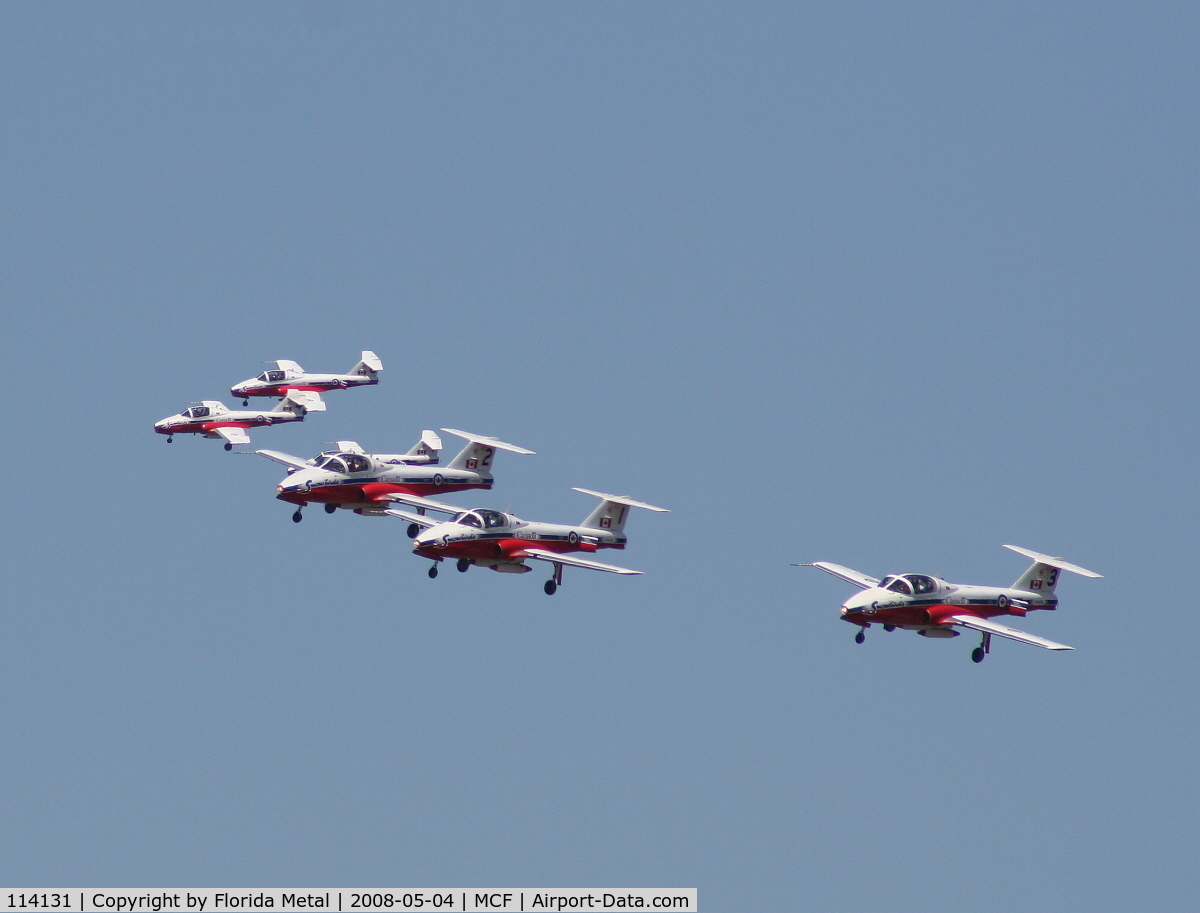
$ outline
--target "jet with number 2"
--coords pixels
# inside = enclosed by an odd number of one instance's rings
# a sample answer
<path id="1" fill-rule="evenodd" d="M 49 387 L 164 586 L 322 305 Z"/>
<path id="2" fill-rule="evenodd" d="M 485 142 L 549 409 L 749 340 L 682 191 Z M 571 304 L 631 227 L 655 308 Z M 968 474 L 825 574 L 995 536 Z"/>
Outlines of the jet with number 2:
<path id="1" fill-rule="evenodd" d="M 993 620 L 997 616 L 1024 616 L 1032 610 L 1056 610 L 1058 601 L 1055 590 L 1062 570 L 1093 578 L 1101 575 L 1058 558 L 1011 545 L 1004 547 L 1032 559 L 1034 563 L 1008 588 L 951 584 L 939 578 L 920 574 L 889 575 L 881 580 L 836 564 L 819 562 L 796 565 L 816 567 L 862 588 L 862 592 L 845 601 L 840 610 L 841 619 L 861 627 L 854 639 L 861 644 L 865 639 L 865 629 L 880 623 L 886 632 L 901 628 L 929 638 L 949 638 L 958 636 L 960 627 L 981 632 L 983 641 L 972 652 L 971 659 L 978 664 L 989 652 L 993 635 L 1052 650 L 1070 650 L 1074 648 L 1003 625 Z"/>
<path id="2" fill-rule="evenodd" d="M 400 509 L 389 509 L 386 513 L 410 521 L 408 533 L 413 540 L 414 554 L 434 560 L 427 576 L 436 578 L 440 561 L 455 558 L 458 572 L 466 572 L 472 566 L 487 567 L 494 571 L 508 573 L 527 573 L 533 569 L 523 562 L 532 559 L 553 564 L 552 577 L 544 583 L 544 592 L 553 595 L 561 583 L 563 565 L 624 575 L 638 575 L 642 572 L 566 554 L 572 552 L 593 553 L 600 549 L 624 549 L 627 541 L 624 530 L 630 506 L 657 512 L 669 512 L 662 508 L 621 496 L 574 488 L 573 490 L 599 498 L 602 502 L 577 526 L 525 521 L 507 513 L 483 508 L 467 510 L 418 497 L 394 496 L 394 500 L 416 507 L 422 512 L 417 514 Z M 435 521 L 423 515 L 425 510 L 454 514 L 450 521 Z"/>
<path id="3" fill-rule="evenodd" d="M 342 442 L 339 450 L 322 454 L 312 461 L 271 450 L 261 450 L 253 452 L 290 467 L 288 475 L 277 487 L 277 498 L 298 506 L 291 518 L 296 522 L 303 520 L 302 508 L 311 502 L 322 503 L 329 514 L 342 507 L 363 515 L 382 516 L 398 495 L 427 495 L 473 489 L 490 489 L 494 483 L 491 467 L 497 449 L 527 455 L 535 452 L 490 437 L 452 429 L 441 430 L 467 440 L 467 445 L 445 468 L 437 466 L 442 440 L 431 431 L 423 432 L 421 440 L 408 454 L 368 454 L 351 442 Z"/>

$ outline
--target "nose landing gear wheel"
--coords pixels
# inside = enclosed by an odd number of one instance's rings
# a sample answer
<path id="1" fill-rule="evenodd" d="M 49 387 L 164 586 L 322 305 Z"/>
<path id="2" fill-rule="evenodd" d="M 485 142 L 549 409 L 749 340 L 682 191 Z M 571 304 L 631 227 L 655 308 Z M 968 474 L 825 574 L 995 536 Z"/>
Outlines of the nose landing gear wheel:
<path id="1" fill-rule="evenodd" d="M 430 579 L 435 579 L 438 575 L 438 566 L 435 562 L 429 569 L 427 573 Z"/>
<path id="2" fill-rule="evenodd" d="M 865 632 L 861 630 L 855 635 L 855 641 L 857 644 L 861 644 L 865 642 Z"/>
<path id="3" fill-rule="evenodd" d="M 337 504 L 327 503 L 324 508 L 327 514 L 332 514 L 336 512 L 337 508 Z"/>
<path id="4" fill-rule="evenodd" d="M 168 444 L 173 443 L 173 437 L 169 437 L 171 436 L 167 437 L 167 442 Z"/>
<path id="5" fill-rule="evenodd" d="M 292 514 L 292 519 L 294 523 L 298 523 L 302 521 L 303 517 L 301 510 L 299 508 Z"/>
<path id="6" fill-rule="evenodd" d="M 885 624 L 884 626 L 884 630 L 889 633 L 895 631 L 895 625 Z"/>
<path id="7" fill-rule="evenodd" d="M 248 406 L 249 402 L 249 400 L 245 398 L 242 402 L 243 407 L 244 406 Z"/>
<path id="8" fill-rule="evenodd" d="M 546 581 L 544 585 L 544 592 L 548 595 L 553 595 L 557 589 L 557 583 L 552 579 Z"/>
<path id="9" fill-rule="evenodd" d="M 408 538 L 412 539 L 416 539 L 420 531 L 420 527 L 415 523 L 413 523 L 408 526 L 407 531 Z"/>
<path id="10" fill-rule="evenodd" d="M 460 573 L 464 573 L 471 567 L 471 561 L 467 558 L 459 558 L 456 564 L 457 569 Z"/>

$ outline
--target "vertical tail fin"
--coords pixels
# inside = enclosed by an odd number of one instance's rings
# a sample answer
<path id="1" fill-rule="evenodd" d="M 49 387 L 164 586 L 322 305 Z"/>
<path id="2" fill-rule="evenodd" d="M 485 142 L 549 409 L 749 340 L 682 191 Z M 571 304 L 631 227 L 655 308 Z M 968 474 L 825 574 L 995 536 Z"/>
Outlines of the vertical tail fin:
<path id="1" fill-rule="evenodd" d="M 1099 578 L 1103 576 L 1065 561 L 1061 558 L 1006 544 L 1005 548 L 1033 559 L 1034 563 L 1021 575 L 1013 585 L 1014 589 L 1028 590 L 1048 595 L 1054 592 L 1061 570 L 1065 570 L 1088 577 Z"/>
<path id="2" fill-rule="evenodd" d="M 581 488 L 572 489 L 601 499 L 601 503 L 587 516 L 581 525 L 593 529 L 602 529 L 615 535 L 622 534 L 627 519 L 629 507 L 636 507 L 657 512 L 669 512 L 668 510 L 622 496 L 611 495 Z"/>
<path id="3" fill-rule="evenodd" d="M 445 428 L 441 430 L 468 440 L 467 446 L 448 464 L 448 468 L 473 470 L 489 476 L 495 451 L 499 449 L 522 454 L 533 454 L 533 451 L 500 441 L 493 437 L 473 434 L 455 429 Z"/>
<path id="4" fill-rule="evenodd" d="M 375 378 L 378 372 L 384 369 L 382 363 L 373 351 L 365 350 L 361 352 L 360 361 L 346 373 L 353 375 L 357 375 Z"/>
<path id="5" fill-rule="evenodd" d="M 441 438 L 431 430 L 424 430 L 418 442 L 407 452 L 406 457 L 418 458 L 424 458 L 425 462 L 431 465 L 437 465 L 442 444 Z M 417 462 L 416 458 L 406 462 Z"/>

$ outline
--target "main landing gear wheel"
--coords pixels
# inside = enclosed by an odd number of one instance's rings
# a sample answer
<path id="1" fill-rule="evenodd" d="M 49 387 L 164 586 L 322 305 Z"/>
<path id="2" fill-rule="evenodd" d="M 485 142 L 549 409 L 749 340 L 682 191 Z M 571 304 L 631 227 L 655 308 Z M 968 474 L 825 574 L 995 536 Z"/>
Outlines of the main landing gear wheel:
<path id="1" fill-rule="evenodd" d="M 435 579 L 438 575 L 438 566 L 435 562 L 429 569 L 427 573 L 430 579 Z"/>
<path id="2" fill-rule="evenodd" d="M 471 560 L 467 558 L 461 558 L 457 560 L 456 567 L 460 573 L 464 573 L 471 567 Z"/>
<path id="3" fill-rule="evenodd" d="M 168 436 L 167 438 L 167 442 L 168 444 L 173 443 L 173 437 Z"/>
<path id="4" fill-rule="evenodd" d="M 882 627 L 884 627 L 885 632 L 893 632 L 895 629 L 895 625 L 890 624 L 886 624 Z"/>
<path id="5" fill-rule="evenodd" d="M 228 442 L 224 444 L 224 449 L 227 451 L 232 451 L 232 443 L 228 443 Z"/>
<path id="6" fill-rule="evenodd" d="M 302 521 L 303 517 L 301 510 L 299 508 L 292 514 L 292 519 L 294 523 L 298 523 Z"/>
<path id="7" fill-rule="evenodd" d="M 557 589 L 557 583 L 552 579 L 546 581 L 544 585 L 544 592 L 548 595 L 553 595 Z"/>
<path id="8" fill-rule="evenodd" d="M 337 505 L 332 503 L 327 503 L 324 507 L 326 513 L 331 514 L 335 513 L 337 509 Z"/>
<path id="9" fill-rule="evenodd" d="M 865 632 L 861 630 L 855 635 L 855 641 L 857 644 L 861 644 L 865 642 Z"/>
<path id="10" fill-rule="evenodd" d="M 413 523 L 408 526 L 407 533 L 409 539 L 416 539 L 420 531 L 419 524 Z"/>
<path id="11" fill-rule="evenodd" d="M 984 633 L 982 637 L 980 645 L 972 651 L 971 656 L 972 661 L 976 663 L 982 662 L 985 656 L 990 652 L 991 633 Z"/>
<path id="12" fill-rule="evenodd" d="M 971 656 L 972 661 L 976 663 L 982 662 L 985 656 L 985 653 L 982 647 L 977 647 L 972 651 Z"/>
<path id="13" fill-rule="evenodd" d="M 241 402 L 243 406 L 248 406 L 249 403 L 249 399 L 245 399 Z"/>

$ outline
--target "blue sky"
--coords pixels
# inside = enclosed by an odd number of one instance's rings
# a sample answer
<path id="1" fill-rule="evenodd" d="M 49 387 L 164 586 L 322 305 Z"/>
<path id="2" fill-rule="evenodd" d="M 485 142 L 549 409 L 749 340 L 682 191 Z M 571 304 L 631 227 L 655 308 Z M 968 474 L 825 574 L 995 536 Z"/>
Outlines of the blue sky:
<path id="1" fill-rule="evenodd" d="M 696 886 L 705 910 L 1189 910 L 1197 885 L 1196 505 L 1197 10 L 1187 4 L 310 4 L 9 4 L 0 9 L 6 413 L 4 610 L 0 611 L 0 881 L 29 886 Z M 313 512 L 299 525 L 272 495 L 282 467 L 187 438 L 167 447 L 151 423 L 287 357 L 320 372 L 347 370 L 367 347 L 386 363 L 379 387 L 329 395 L 329 412 L 253 435 L 255 443 L 306 456 L 347 437 L 376 450 L 407 449 L 422 428 L 465 427 L 538 451 L 498 457 L 495 491 L 455 499 L 560 523 L 582 520 L 592 503 L 571 486 L 624 493 L 673 510 L 634 516 L 623 564 L 649 572 L 638 579 L 571 571 L 553 599 L 532 578 L 476 572 L 428 581 L 398 522 Z M 1061 655 L 1006 643 L 975 667 L 967 637 L 944 642 L 873 631 L 861 647 L 835 613 L 849 586 L 791 562 L 828 559 L 875 574 L 922 570 L 965 582 L 1008 584 L 1025 568 L 1002 542 L 1063 555 L 1106 576 L 1064 581 L 1061 608 L 1023 626 L 1079 649 Z"/>

